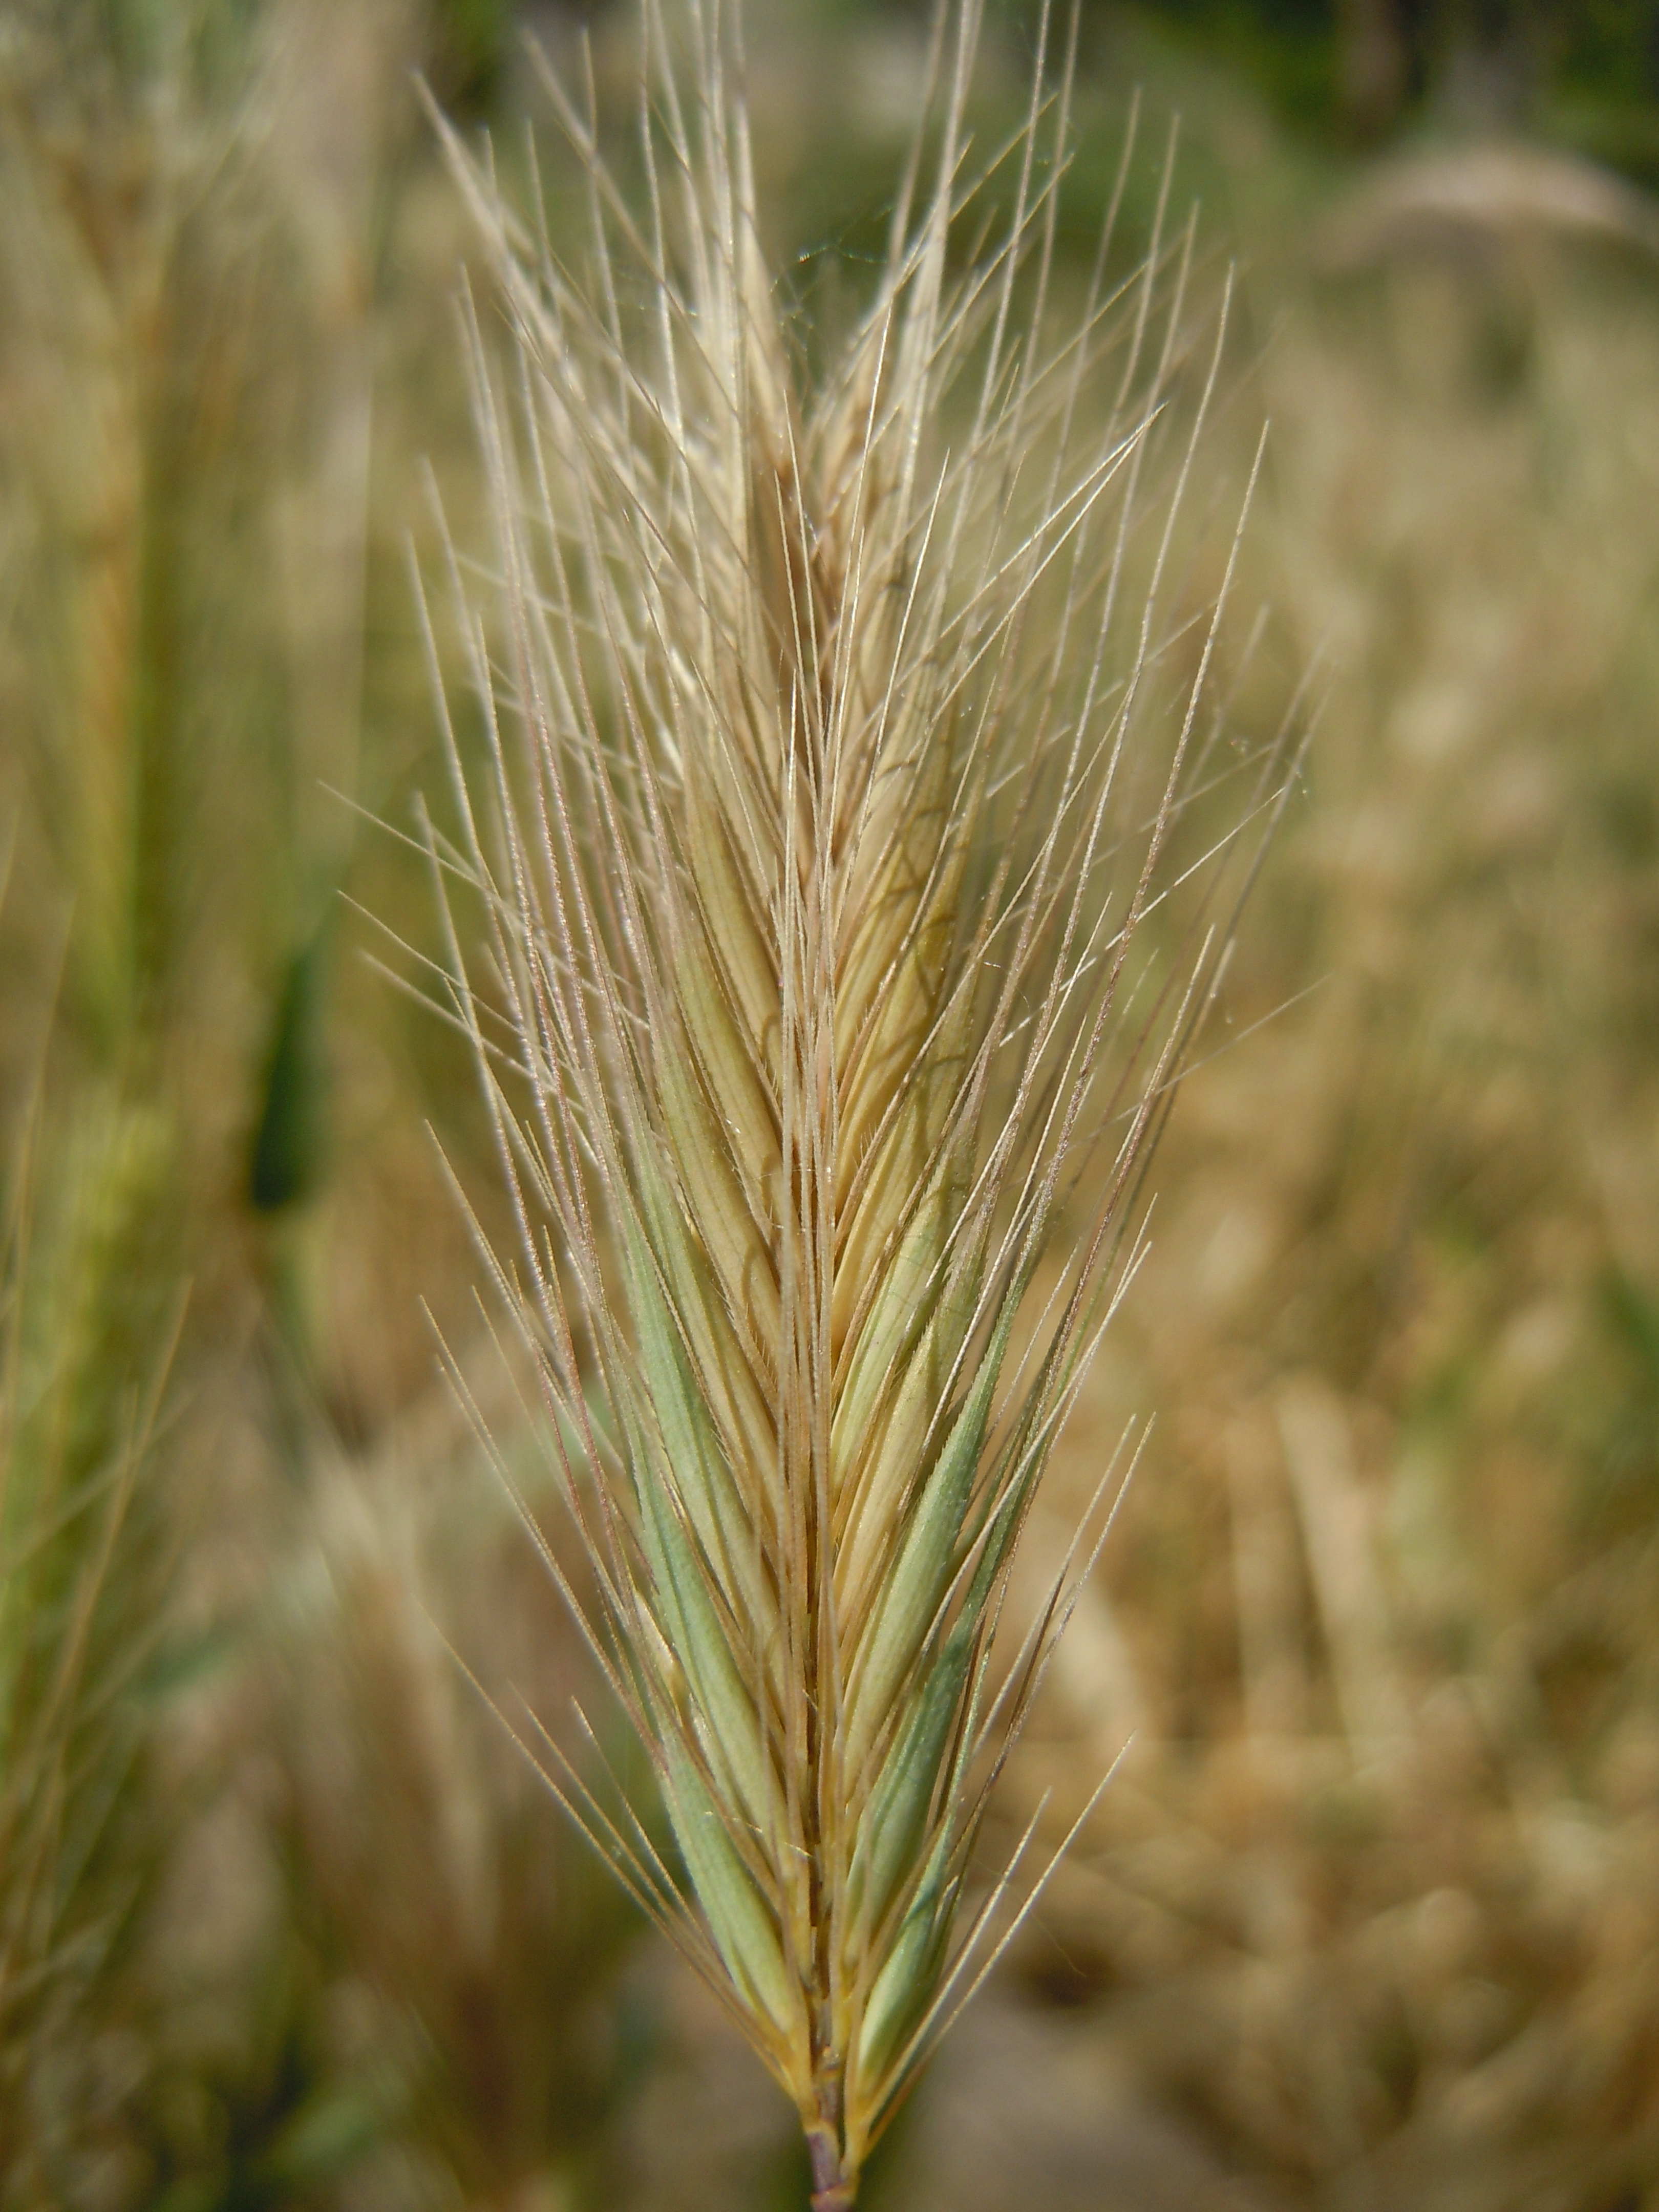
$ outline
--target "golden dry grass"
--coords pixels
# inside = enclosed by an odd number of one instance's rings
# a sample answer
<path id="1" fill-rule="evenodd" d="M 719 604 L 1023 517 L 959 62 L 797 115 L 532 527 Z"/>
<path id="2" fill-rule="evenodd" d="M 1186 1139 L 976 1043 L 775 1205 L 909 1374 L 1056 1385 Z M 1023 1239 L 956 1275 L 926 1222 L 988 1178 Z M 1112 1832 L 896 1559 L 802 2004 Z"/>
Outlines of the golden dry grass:
<path id="1" fill-rule="evenodd" d="M 1190 509 L 1176 569 L 1189 613 L 1212 599 L 1252 459 L 1251 415 L 1274 427 L 1225 672 L 1239 759 L 1272 744 L 1310 658 L 1332 671 L 1304 802 L 1294 806 L 1161 1157 L 1151 1251 L 1085 1391 L 1004 1608 L 1014 1632 L 1039 1619 L 1111 1447 L 1133 1416 L 1158 1425 L 1005 1776 L 984 1886 L 1050 1786 L 1056 1841 L 1132 1726 L 1138 1745 L 1010 1962 L 1024 2001 L 1065 2000 L 1036 2041 L 1072 2054 L 1045 2093 L 1140 2082 L 1264 2184 L 1310 2205 L 1382 2198 L 1604 2212 L 1651 2186 L 1655 1933 L 1652 731 L 1659 674 L 1646 640 L 1657 562 L 1648 431 L 1654 316 L 1640 264 L 1582 247 L 1486 246 L 1343 273 L 1306 227 L 1308 179 L 1226 88 L 1161 76 L 1144 53 L 1115 77 L 1079 80 L 1073 185 L 1110 194 L 1128 88 L 1150 66 L 1145 111 L 1194 118 L 1168 236 L 1185 216 L 1185 176 L 1201 173 L 1210 237 L 1237 217 L 1248 275 L 1234 334 L 1263 347 L 1259 377 L 1227 363 L 1205 480 L 1225 485 L 1217 519 Z M 440 1128 L 492 1239 L 507 1233 L 466 1054 L 358 952 L 374 941 L 333 886 L 441 956 L 419 878 L 394 841 L 365 838 L 317 778 L 406 827 L 418 785 L 444 813 L 403 535 L 441 572 L 416 455 L 426 451 L 459 544 L 487 546 L 483 479 L 451 316 L 453 270 L 472 253 L 481 326 L 494 343 L 493 283 L 459 198 L 397 88 L 410 46 L 394 9 L 345 26 L 367 41 L 335 70 L 319 9 L 231 115 L 223 82 L 119 120 L 122 80 L 51 72 L 52 130 L 6 141 L 3 777 L 12 886 L 0 912 L 0 1079 L 9 1206 L 17 1212 L 14 1141 L 47 1036 L 48 1172 L 21 1279 L 35 1345 L 12 1425 L 44 1437 L 53 1402 L 91 1408 L 64 1588 L 93 1589 L 128 1464 L 191 1535 L 187 1564 L 155 1605 L 142 1549 L 103 1616 L 130 1621 L 140 1601 L 169 1656 L 112 1736 L 163 1876 L 115 1975 L 56 1978 L 56 2020 L 92 2065 L 67 2065 L 60 2036 L 6 2044 L 4 2095 L 26 2091 L 60 2148 L 54 2202 L 331 2205 L 758 2201 L 754 2171 L 696 2133 L 702 2089 L 673 2084 L 652 2039 L 712 2038 L 591 1916 L 586 1871 L 481 1704 L 437 1659 L 441 1628 L 505 1708 L 516 1689 L 552 1723 L 578 1666 L 538 1565 L 432 1382 L 431 1298 L 473 1387 L 489 1393 L 467 1290 L 475 1264 L 422 1123 Z M 821 388 L 876 280 L 926 50 L 905 30 L 753 23 L 755 166 L 792 396 Z M 178 1390 L 143 1465 L 93 1448 L 143 1404 L 188 1273 Z M 977 144 L 1018 131 L 1030 58 L 993 29 L 973 114 Z M 623 175 L 638 51 L 619 21 L 595 50 L 605 145 Z M 560 1513 L 510 1389 L 487 1407 L 538 1522 L 557 1539 Z M 1050 283 L 1056 327 L 1073 331 L 1086 297 L 1093 229 L 1061 218 Z M 648 2113 L 709 2146 L 690 2199 L 663 2160 L 626 2154 Z M 580 162 L 544 179 L 555 247 L 574 266 L 588 250 Z M 36 1955 L 86 1961 L 76 1887 L 25 1915 Z M 1133 166 L 1119 222 L 1129 267 L 1151 235 L 1156 158 Z M 51 1833 L 15 1732 L 0 1800 Z M 1171 828 L 1177 870 L 1221 826 L 1225 792 Z M 950 2168 L 988 2203 L 1030 2199 L 1039 2176 Z M 1139 933 L 1159 975 L 1176 971 L 1180 933 L 1154 912 Z M 1159 663 L 1160 698 L 1190 683 L 1201 631 Z M 702 1083 L 705 1044 L 677 1017 L 661 1026 Z M 39 1333 L 64 1280 L 87 1328 Z M 212 189 L 168 197 L 210 141 Z M 453 697 L 468 639 L 438 623 Z M 475 775 L 488 763 L 477 717 L 459 718 Z M 101 1647 L 119 1682 L 143 1638 Z M 1018 163 L 987 191 L 1006 220 Z"/>
<path id="2" fill-rule="evenodd" d="M 1316 984 L 1271 1030 L 1194 1079 L 1164 1159 L 1170 1206 L 1137 1303 L 1095 1379 L 1102 1432 L 1151 1387 L 1171 1411 L 1104 1572 L 1093 1660 L 1079 1646 L 1060 1738 L 1091 1705 L 1142 1721 L 1145 1745 L 1079 1857 L 1062 1917 L 1085 1966 L 1139 1992 L 1123 2014 L 1149 2077 L 1191 2104 L 1252 2164 L 1329 2204 L 1403 2191 L 1428 2203 L 1559 2207 L 1639 2200 L 1655 2160 L 1652 1646 L 1653 1468 L 1644 1316 L 1652 1270 L 1652 1027 L 1641 975 L 1650 915 L 1645 615 L 1656 569 L 1652 458 L 1640 426 L 1655 306 L 1644 265 L 1545 238 L 1403 240 L 1371 268 L 1313 283 L 1281 258 L 1270 281 L 1296 311 L 1265 372 L 1279 431 L 1272 594 L 1299 645 L 1324 641 L 1334 671 L 1309 782 L 1235 975 L 1237 1024 Z"/>

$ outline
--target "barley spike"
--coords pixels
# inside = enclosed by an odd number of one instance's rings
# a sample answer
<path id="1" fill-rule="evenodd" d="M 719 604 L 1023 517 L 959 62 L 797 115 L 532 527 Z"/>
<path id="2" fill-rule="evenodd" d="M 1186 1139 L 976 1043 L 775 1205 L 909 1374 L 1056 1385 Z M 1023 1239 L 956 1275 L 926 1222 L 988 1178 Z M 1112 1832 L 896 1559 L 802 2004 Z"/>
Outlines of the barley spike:
<path id="1" fill-rule="evenodd" d="M 1045 14 L 1028 114 L 1009 143 L 979 161 L 969 133 L 978 0 L 937 15 L 920 134 L 874 295 L 822 370 L 808 374 L 766 264 L 732 19 L 646 0 L 637 195 L 605 166 L 592 106 L 547 79 L 588 192 L 586 230 L 558 251 L 501 203 L 490 169 L 445 135 L 493 258 L 512 332 L 505 355 L 463 311 L 495 538 L 486 589 L 451 569 L 484 739 L 476 759 L 452 736 L 457 834 L 430 847 L 454 920 L 448 1011 L 472 1036 L 519 1231 L 489 1266 L 538 1361 L 556 1473 L 588 1558 L 586 1626 L 653 1765 L 674 1852 L 556 1773 L 559 1794 L 718 1991 L 801 2112 L 820 2212 L 852 2205 L 862 2163 L 993 1936 L 990 1905 L 963 1912 L 988 1788 L 1028 1711 L 1070 1598 L 999 1639 L 1014 1545 L 1130 1255 L 1142 1165 L 1228 941 L 1214 884 L 1282 781 L 1279 759 L 1251 758 L 1231 825 L 1185 872 L 1204 885 L 1195 935 L 1164 923 L 1188 789 L 1213 749 L 1195 737 L 1228 580 L 1194 605 L 1192 484 L 1222 365 L 1225 302 L 1202 304 L 1194 230 L 1170 225 L 1168 173 L 1145 261 L 1114 284 L 1109 234 L 1056 337 L 1055 212 L 1072 134 L 1075 20 L 1055 61 Z M 482 952 L 465 957 L 465 902 L 481 916 Z"/>

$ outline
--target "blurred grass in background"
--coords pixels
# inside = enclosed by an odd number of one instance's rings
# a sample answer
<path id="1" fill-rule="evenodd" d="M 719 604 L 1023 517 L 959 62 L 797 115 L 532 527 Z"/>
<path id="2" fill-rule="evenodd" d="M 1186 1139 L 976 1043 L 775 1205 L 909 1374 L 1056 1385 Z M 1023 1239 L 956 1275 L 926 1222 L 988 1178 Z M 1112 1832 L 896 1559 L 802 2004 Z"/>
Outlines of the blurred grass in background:
<path id="1" fill-rule="evenodd" d="M 1201 0 L 1121 10 L 1089 3 L 1065 252 L 1085 270 L 1138 84 L 1146 143 L 1126 206 L 1130 251 L 1149 234 L 1169 115 L 1183 115 L 1172 204 L 1198 197 L 1206 264 L 1242 258 L 1226 510 L 1266 410 L 1274 425 L 1218 740 L 1249 754 L 1312 680 L 1321 712 L 1309 767 L 1155 1176 L 1154 1248 L 1055 1475 L 1086 1486 L 1129 1415 L 1158 1416 L 1146 1460 L 1007 1797 L 1058 1822 L 1133 1728 L 1132 1757 L 987 2004 L 1002 2039 L 949 2052 L 869 2191 L 875 2207 L 1291 2203 L 1650 2211 L 1659 2147 L 1659 465 L 1652 9 Z M 0 1347 L 0 2206 L 781 2206 L 802 2201 L 784 2115 L 619 1908 L 448 1653 L 556 1727 L 584 1670 L 530 1546 L 439 1381 L 423 1299 L 510 1437 L 514 1379 L 474 1356 L 473 1259 L 433 1137 L 479 1206 L 490 1182 L 465 1053 L 375 969 L 388 938 L 429 945 L 434 902 L 404 836 L 444 786 L 407 562 L 439 563 L 438 501 L 466 552 L 483 546 L 453 300 L 470 240 L 409 87 L 413 68 L 522 175 L 521 116 L 540 114 L 514 12 L 495 1 L 4 0 L 0 34 L 0 1185 L 8 1226 Z M 924 22 L 914 8 L 777 3 L 749 11 L 757 163 L 802 331 L 856 302 L 915 112 Z M 1019 103 L 1030 21 L 996 14 L 981 100 L 988 131 Z M 625 9 L 593 19 L 600 112 L 626 122 L 635 47 Z M 550 9 L 522 19 L 568 59 L 574 19 Z M 555 226 L 570 178 L 543 146 Z"/>

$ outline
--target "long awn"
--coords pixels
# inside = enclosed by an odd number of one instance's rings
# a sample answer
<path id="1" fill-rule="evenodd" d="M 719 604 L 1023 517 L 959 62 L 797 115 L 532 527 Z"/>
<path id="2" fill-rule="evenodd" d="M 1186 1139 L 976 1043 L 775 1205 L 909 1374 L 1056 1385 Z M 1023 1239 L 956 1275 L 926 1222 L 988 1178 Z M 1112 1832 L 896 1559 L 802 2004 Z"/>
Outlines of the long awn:
<path id="1" fill-rule="evenodd" d="M 483 746 L 448 729 L 459 833 L 430 844 L 452 916 L 471 898 L 484 915 L 481 953 L 451 921 L 447 1006 L 475 1044 L 518 1234 L 489 1264 L 541 1378 L 550 1451 L 586 1558 L 580 1577 L 547 1553 L 652 1761 L 672 1840 L 545 1742 L 548 1778 L 628 1886 L 719 1991 L 802 2114 L 821 2212 L 852 2204 L 864 2159 L 992 1945 L 1007 1878 L 963 1911 L 988 1787 L 1022 1726 L 1094 1544 L 1087 1531 L 1038 1619 L 996 1638 L 1021 1522 L 1132 1262 L 1138 1177 L 1230 941 L 1217 887 L 1285 787 L 1282 750 L 1254 755 L 1225 833 L 1174 867 L 1188 797 L 1218 781 L 1206 708 L 1232 556 L 1194 623 L 1183 536 L 1222 373 L 1227 307 L 1196 280 L 1194 227 L 1170 226 L 1168 161 L 1148 246 L 1129 279 L 1107 276 L 1131 139 L 1097 253 L 1055 338 L 1057 206 L 1073 132 L 1076 18 L 1050 84 L 1047 15 L 1024 125 L 976 169 L 968 126 L 980 7 L 936 18 L 920 129 L 873 299 L 823 373 L 803 369 L 763 258 L 733 25 L 690 7 L 685 65 L 649 0 L 635 193 L 600 159 L 595 103 L 548 83 L 586 183 L 587 234 L 564 253 L 507 210 L 489 171 L 448 142 L 493 256 L 512 325 L 508 376 L 470 311 L 465 323 L 496 544 L 486 589 L 451 569 Z M 1177 875 L 1206 886 L 1184 932 L 1161 924 Z"/>

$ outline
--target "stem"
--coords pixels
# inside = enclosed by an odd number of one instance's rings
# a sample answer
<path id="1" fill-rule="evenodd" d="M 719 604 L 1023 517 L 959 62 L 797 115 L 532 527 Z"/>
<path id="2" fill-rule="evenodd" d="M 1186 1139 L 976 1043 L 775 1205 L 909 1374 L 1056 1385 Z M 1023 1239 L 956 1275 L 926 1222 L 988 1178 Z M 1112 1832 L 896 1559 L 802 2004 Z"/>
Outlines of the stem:
<path id="1" fill-rule="evenodd" d="M 806 2127 L 806 2139 L 811 2158 L 813 2185 L 811 2212 L 851 2212 L 856 2195 L 856 2179 L 843 2176 L 839 2148 L 834 2131 L 821 2120 Z"/>

